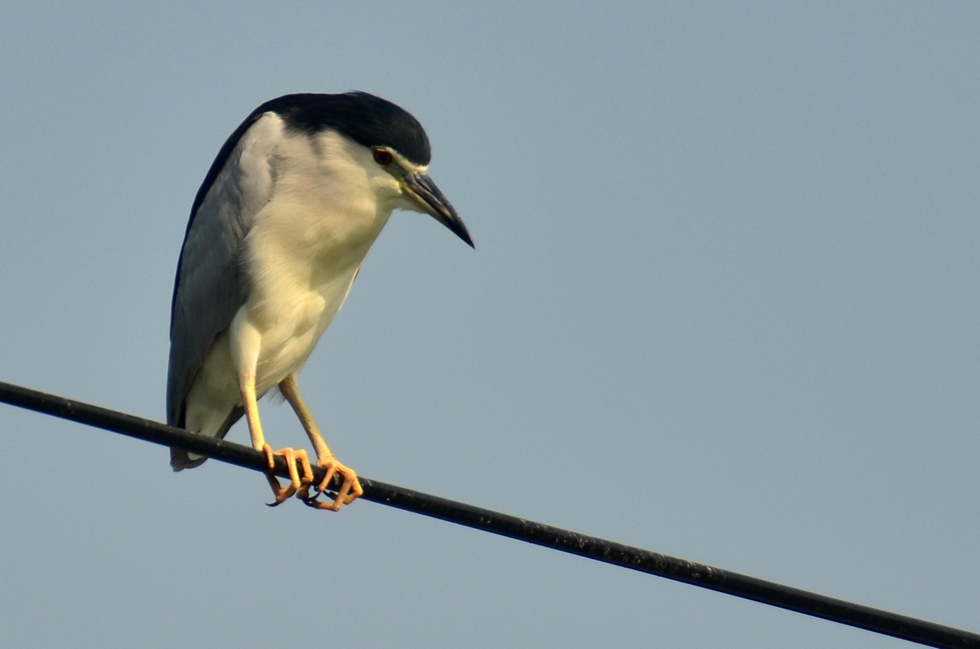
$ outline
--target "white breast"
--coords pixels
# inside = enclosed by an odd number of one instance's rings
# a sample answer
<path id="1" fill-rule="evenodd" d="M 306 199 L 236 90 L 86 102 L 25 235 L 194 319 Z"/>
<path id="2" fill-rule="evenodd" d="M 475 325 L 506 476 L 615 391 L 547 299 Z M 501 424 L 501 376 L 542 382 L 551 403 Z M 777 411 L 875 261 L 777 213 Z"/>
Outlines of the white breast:
<path id="1" fill-rule="evenodd" d="M 359 158 L 363 153 L 336 133 L 325 133 L 312 143 L 303 134 L 284 139 L 274 165 L 275 194 L 256 219 L 244 242 L 243 260 L 249 296 L 231 328 L 232 359 L 245 363 L 255 357 L 256 389 L 260 394 L 303 366 L 318 340 L 343 304 L 365 255 L 391 214 L 393 205 L 378 202 L 371 186 L 372 179 Z"/>

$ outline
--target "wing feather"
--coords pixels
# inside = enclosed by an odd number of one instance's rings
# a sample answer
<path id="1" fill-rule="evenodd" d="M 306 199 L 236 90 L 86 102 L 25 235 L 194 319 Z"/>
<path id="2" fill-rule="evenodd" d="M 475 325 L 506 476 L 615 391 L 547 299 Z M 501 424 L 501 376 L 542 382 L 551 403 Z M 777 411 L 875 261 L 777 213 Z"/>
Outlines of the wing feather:
<path id="1" fill-rule="evenodd" d="M 183 427 L 187 395 L 216 337 L 229 326 L 237 311 L 246 301 L 247 292 L 240 266 L 242 241 L 251 227 L 256 215 L 271 199 L 275 185 L 274 153 L 276 143 L 282 132 L 283 122 L 274 112 L 261 112 L 262 106 L 247 118 L 226 141 L 208 172 L 193 205 L 178 265 L 172 302 L 167 400 L 167 420 L 170 425 Z"/>

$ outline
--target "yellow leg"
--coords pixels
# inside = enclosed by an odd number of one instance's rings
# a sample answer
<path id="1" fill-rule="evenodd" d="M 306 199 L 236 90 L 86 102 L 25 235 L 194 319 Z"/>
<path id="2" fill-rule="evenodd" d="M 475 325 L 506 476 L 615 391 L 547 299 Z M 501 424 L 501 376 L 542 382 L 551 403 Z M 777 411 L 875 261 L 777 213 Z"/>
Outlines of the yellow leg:
<path id="1" fill-rule="evenodd" d="M 275 499 L 271 506 L 279 505 L 295 493 L 300 488 L 313 482 L 313 475 L 307 452 L 303 449 L 297 450 L 288 447 L 274 452 L 265 441 L 260 421 L 255 391 L 254 376 L 243 376 L 240 381 L 244 407 L 253 447 L 265 453 L 270 471 L 275 467 L 275 456 L 282 456 L 286 461 L 289 468 L 291 483 L 284 489 L 273 474 L 267 472 L 266 476 L 273 491 Z M 301 480 L 297 466 L 297 461 L 302 468 L 303 475 Z"/>
<path id="2" fill-rule="evenodd" d="M 344 481 L 332 502 L 318 501 L 315 495 L 310 498 L 308 484 L 300 490 L 300 497 L 309 505 L 319 508 L 338 511 L 342 505 L 349 504 L 364 493 L 354 471 L 337 461 L 317 427 L 311 414 L 300 394 L 294 374 L 279 383 L 280 391 L 292 407 L 312 443 L 317 454 L 317 465 L 327 470 L 325 477 L 316 488 L 318 493 L 323 493 L 330 485 L 335 475 L 340 475 Z"/>

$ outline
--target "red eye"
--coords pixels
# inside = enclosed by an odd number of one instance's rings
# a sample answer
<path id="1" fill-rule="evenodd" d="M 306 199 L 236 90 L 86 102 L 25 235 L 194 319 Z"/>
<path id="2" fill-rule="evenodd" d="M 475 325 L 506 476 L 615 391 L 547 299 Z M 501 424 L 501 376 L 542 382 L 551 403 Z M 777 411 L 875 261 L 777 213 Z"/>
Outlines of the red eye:
<path id="1" fill-rule="evenodd" d="M 393 156 L 389 151 L 382 149 L 373 149 L 373 156 L 376 162 L 382 166 L 386 166 L 390 164 L 393 160 Z"/>

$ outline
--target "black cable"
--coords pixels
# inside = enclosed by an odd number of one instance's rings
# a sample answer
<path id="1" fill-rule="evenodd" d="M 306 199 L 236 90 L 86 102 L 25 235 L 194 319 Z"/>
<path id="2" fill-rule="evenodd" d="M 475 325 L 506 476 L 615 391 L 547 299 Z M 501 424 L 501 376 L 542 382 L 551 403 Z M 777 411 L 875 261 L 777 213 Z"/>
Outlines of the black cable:
<path id="1" fill-rule="evenodd" d="M 821 595 L 740 574 L 589 536 L 361 477 L 364 492 L 363 499 L 550 548 L 808 615 L 929 646 L 945 648 L 980 648 L 980 635 L 973 633 Z M 264 454 L 246 446 L 199 435 L 134 416 L 1 382 L 0 401 L 162 445 L 180 447 L 192 452 L 235 465 L 264 472 L 267 466 Z M 289 477 L 284 458 L 276 457 L 275 475 Z M 322 480 L 324 470 L 314 466 L 315 480 Z"/>

